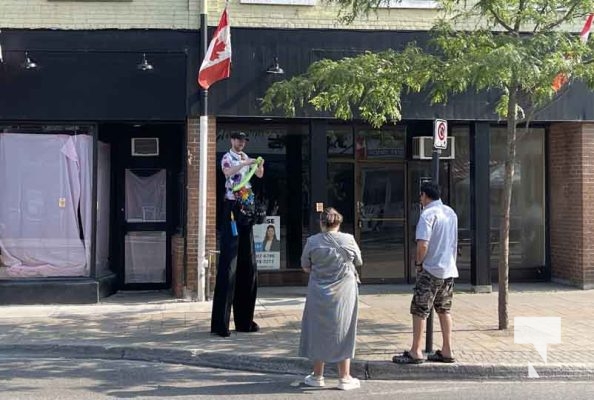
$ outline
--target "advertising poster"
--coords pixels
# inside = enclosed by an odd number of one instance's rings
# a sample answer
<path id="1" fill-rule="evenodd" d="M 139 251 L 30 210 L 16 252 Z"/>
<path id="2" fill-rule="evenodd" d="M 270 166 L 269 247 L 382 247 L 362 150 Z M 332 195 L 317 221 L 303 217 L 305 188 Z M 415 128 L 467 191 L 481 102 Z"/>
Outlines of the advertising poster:
<path id="1" fill-rule="evenodd" d="M 263 224 L 254 225 L 253 230 L 254 240 L 254 244 L 256 252 L 257 270 L 276 270 L 280 269 L 280 216 L 267 216 Z"/>

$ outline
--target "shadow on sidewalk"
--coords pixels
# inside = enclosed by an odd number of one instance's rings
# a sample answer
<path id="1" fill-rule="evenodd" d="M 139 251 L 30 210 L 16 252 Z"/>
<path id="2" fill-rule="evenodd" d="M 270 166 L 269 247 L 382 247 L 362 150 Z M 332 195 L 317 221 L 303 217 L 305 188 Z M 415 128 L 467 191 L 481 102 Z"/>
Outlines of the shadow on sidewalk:
<path id="1" fill-rule="evenodd" d="M 266 376 L 256 377 L 231 370 L 196 370 L 196 375 L 200 380 L 189 380 L 192 367 L 157 364 L 139 361 L 109 361 L 89 360 L 42 360 L 37 359 L 32 365 L 26 360 L 7 360 L 0 364 L 0 381 L 4 379 L 34 381 L 46 381 L 58 379 L 77 382 L 88 391 L 118 398 L 134 398 L 148 396 L 156 398 L 167 398 L 175 396 L 222 395 L 245 395 L 299 393 L 298 389 L 285 383 L 296 378 L 292 377 L 281 378 Z M 36 387 L 14 386 L 10 388 L 4 388 L 3 393 L 14 391 L 20 393 L 27 390 L 36 390 Z M 203 381 L 214 382 L 210 385 L 202 386 Z M 121 362 L 131 365 L 123 370 Z M 124 370 L 126 377 L 121 376 Z"/>

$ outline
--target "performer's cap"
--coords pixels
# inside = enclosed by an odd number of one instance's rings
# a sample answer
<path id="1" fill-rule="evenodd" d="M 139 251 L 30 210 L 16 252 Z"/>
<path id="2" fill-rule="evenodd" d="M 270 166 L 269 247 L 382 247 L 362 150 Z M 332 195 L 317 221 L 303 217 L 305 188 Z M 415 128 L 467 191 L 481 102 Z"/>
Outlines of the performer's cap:
<path id="1" fill-rule="evenodd" d="M 242 139 L 248 141 L 249 141 L 249 138 L 248 138 L 246 133 L 244 132 L 239 131 L 237 132 L 233 132 L 230 137 L 233 139 Z"/>

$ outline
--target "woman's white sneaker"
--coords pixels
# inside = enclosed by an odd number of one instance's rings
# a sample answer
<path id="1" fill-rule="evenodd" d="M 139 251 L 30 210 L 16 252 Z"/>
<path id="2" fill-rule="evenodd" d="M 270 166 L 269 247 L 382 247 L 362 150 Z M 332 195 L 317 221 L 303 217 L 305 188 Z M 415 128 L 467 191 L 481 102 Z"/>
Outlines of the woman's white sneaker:
<path id="1" fill-rule="evenodd" d="M 325 385 L 325 381 L 323 376 L 315 376 L 312 372 L 312 374 L 306 376 L 304 380 L 305 385 L 311 386 L 314 387 L 324 387 Z"/>
<path id="2" fill-rule="evenodd" d="M 337 388 L 341 390 L 348 390 L 357 389 L 361 387 L 359 379 L 352 377 L 348 379 L 339 379 L 339 382 Z"/>

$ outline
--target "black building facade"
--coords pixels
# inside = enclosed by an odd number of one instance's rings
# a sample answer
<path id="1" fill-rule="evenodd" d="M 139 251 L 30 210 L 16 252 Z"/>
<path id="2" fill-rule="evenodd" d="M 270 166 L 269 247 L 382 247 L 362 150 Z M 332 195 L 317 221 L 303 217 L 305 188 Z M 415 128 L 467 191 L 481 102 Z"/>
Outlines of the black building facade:
<path id="1" fill-rule="evenodd" d="M 0 202 L 4 215 L 0 235 L 2 259 L 0 270 L 0 303 L 94 302 L 118 289 L 172 288 L 176 279 L 191 293 L 196 290 L 196 271 L 193 191 L 199 186 L 191 172 L 197 161 L 193 131 L 201 107 L 196 75 L 200 62 L 197 31 L 141 30 L 115 31 L 3 30 L 4 63 L 0 64 L 0 136 L 4 150 L 22 149 L 21 137 L 39 145 L 54 140 L 61 155 L 87 141 L 87 161 L 69 155 L 66 165 L 87 165 L 88 181 L 75 180 L 90 193 L 72 198 L 73 189 L 66 194 L 40 192 L 34 180 L 10 180 L 23 169 L 45 171 L 43 163 L 6 161 L 4 179 L 27 195 Z M 430 162 L 418 151 L 423 137 L 431 136 L 435 117 L 448 120 L 452 157 L 442 160 L 440 180 L 445 198 L 460 215 L 460 266 L 462 278 L 479 287 L 490 285 L 495 266 L 504 141 L 503 129 L 494 113 L 494 96 L 471 93 L 455 97 L 446 106 L 430 106 L 423 95 L 409 96 L 403 105 L 403 121 L 376 131 L 361 121 L 337 121 L 330 116 L 306 110 L 294 118 L 262 114 L 258 104 L 272 82 L 303 72 L 315 60 L 354 55 L 366 50 L 397 49 L 414 40 L 421 43 L 428 38 L 425 32 L 384 32 L 331 30 L 291 30 L 232 28 L 233 60 L 231 79 L 215 84 L 209 92 L 209 114 L 213 121 L 209 151 L 216 154 L 208 169 L 217 170 L 220 157 L 227 149 L 230 132 L 243 129 L 251 138 L 247 154 L 266 158 L 266 178 L 256 184 L 256 192 L 268 202 L 269 223 L 274 225 L 281 244 L 277 255 L 261 254 L 261 283 L 271 285 L 304 284 L 305 278 L 299 268 L 299 257 L 305 237 L 316 232 L 316 205 L 334 205 L 346 216 L 344 229 L 356 235 L 364 252 L 363 282 L 410 282 L 414 277 L 412 263 L 419 183 L 430 174 Z M 551 125 L 562 126 L 564 121 L 594 121 L 594 95 L 575 83 L 536 118 L 531 129 L 520 138 L 512 209 L 511 280 L 550 280 L 547 137 Z M 40 233 L 40 227 L 72 207 L 72 230 Z M 221 175 L 209 182 L 209 191 L 221 196 Z M 284 70 L 284 76 L 265 72 L 276 58 Z M 208 242 L 216 243 L 215 223 L 210 222 Z M 59 264 L 81 266 L 73 277 Z M 46 250 L 53 258 L 44 256 L 31 248 Z M 31 229 L 12 229 L 22 222 Z M 181 279 L 176 272 L 175 263 L 181 264 Z M 78 252 L 78 264 L 70 257 Z"/>

